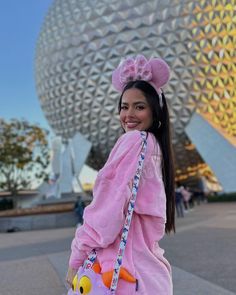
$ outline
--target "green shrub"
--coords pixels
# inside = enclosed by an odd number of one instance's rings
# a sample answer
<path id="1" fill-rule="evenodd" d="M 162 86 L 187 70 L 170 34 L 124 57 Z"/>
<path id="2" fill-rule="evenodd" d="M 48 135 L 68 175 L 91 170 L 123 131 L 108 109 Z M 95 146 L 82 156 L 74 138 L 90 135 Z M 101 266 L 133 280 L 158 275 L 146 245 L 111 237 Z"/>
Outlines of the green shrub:
<path id="1" fill-rule="evenodd" d="M 4 198 L 5 199 L 0 200 L 0 211 L 4 210 L 8 210 L 13 208 L 13 200 Z"/>
<path id="2" fill-rule="evenodd" d="M 209 196 L 208 198 L 208 202 L 232 202 L 236 201 L 236 193 L 227 193 L 229 194 L 225 194 L 214 196 Z"/>

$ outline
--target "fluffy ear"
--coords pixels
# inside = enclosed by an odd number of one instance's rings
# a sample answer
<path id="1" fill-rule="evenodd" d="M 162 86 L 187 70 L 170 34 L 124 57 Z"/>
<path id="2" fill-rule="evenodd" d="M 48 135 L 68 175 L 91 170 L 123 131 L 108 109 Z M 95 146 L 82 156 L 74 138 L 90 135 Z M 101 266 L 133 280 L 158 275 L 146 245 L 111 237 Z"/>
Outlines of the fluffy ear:
<path id="1" fill-rule="evenodd" d="M 170 77 L 170 71 L 169 67 L 165 61 L 159 58 L 155 58 L 149 61 L 152 68 L 152 82 L 155 86 L 158 90 L 159 89 L 165 85 L 168 81 Z"/>
<path id="2" fill-rule="evenodd" d="M 113 71 L 112 76 L 112 84 L 117 91 L 122 92 L 123 83 L 121 82 L 120 78 L 120 74 L 121 68 L 119 67 Z"/>

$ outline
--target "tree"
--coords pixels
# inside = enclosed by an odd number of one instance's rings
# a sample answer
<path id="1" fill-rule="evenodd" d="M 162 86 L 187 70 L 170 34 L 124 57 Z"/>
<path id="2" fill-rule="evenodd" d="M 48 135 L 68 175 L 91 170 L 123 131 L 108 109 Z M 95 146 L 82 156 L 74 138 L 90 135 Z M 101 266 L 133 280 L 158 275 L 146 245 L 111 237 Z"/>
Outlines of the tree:
<path id="1" fill-rule="evenodd" d="M 32 189 L 32 184 L 40 180 L 44 180 L 47 176 L 47 169 L 49 162 L 49 152 L 47 136 L 49 132 L 24 120 L 19 120 L 13 119 L 9 123 L 0 118 L 0 189 L 8 191 L 15 195 L 19 190 L 28 189 Z"/>

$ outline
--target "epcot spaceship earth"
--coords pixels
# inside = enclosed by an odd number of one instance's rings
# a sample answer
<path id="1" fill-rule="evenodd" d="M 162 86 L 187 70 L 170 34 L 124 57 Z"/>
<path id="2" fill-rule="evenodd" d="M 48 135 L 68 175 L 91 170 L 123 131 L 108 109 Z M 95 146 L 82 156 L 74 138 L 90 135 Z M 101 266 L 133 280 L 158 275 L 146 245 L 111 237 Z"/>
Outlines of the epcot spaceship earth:
<path id="1" fill-rule="evenodd" d="M 37 44 L 35 64 L 36 87 L 42 108 L 47 119 L 55 134 L 62 137 L 65 142 L 79 132 L 92 143 L 92 149 L 88 158 L 87 164 L 96 169 L 100 169 L 121 132 L 117 108 L 118 94 L 111 85 L 111 73 L 123 57 L 134 56 L 141 53 L 147 57 L 163 57 L 171 68 L 171 78 L 169 84 L 164 89 L 170 110 L 173 133 L 173 141 L 177 170 L 177 179 L 186 179 L 195 175 L 200 170 L 207 171 L 208 167 L 198 150 L 186 133 L 186 128 L 195 112 L 206 121 L 220 134 L 235 146 L 236 124 L 236 1 L 216 0 L 195 1 L 191 0 L 81 0 L 54 0 L 45 18 Z"/>

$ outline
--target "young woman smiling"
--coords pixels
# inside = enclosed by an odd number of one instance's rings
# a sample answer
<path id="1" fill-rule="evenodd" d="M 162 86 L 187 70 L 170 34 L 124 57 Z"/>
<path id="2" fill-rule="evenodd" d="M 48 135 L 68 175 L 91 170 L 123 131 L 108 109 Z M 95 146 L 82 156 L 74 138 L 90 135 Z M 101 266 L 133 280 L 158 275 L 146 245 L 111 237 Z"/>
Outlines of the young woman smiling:
<path id="1" fill-rule="evenodd" d="M 165 251 L 159 247 L 159 242 L 165 234 L 175 230 L 174 169 L 170 133 L 170 126 L 168 108 L 162 88 L 168 81 L 170 72 L 168 66 L 165 61 L 159 58 L 152 58 L 148 61 L 144 56 L 140 55 L 135 58 L 129 58 L 123 61 L 113 72 L 112 81 L 114 88 L 121 93 L 118 104 L 121 126 L 124 132 L 115 145 L 104 167 L 99 171 L 93 193 L 93 201 L 84 211 L 84 223 L 76 232 L 72 247 L 67 278 L 70 285 L 78 268 L 82 265 L 88 254 L 94 248 L 98 249 L 96 260 L 99 264 L 104 284 L 109 288 L 112 278 L 107 275 L 112 272 L 120 243 L 122 228 L 124 224 L 128 205 L 132 192 L 132 185 L 143 143 L 141 132 L 146 138 L 147 147 L 132 219 L 130 227 L 122 264 L 124 275 L 119 279 L 116 294 L 121 295 L 134 294 L 151 295 L 155 294 L 162 295 L 173 295 L 171 268 L 170 265 L 163 255 Z"/>

